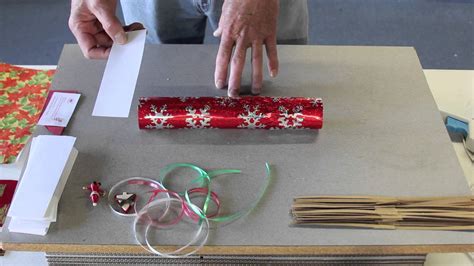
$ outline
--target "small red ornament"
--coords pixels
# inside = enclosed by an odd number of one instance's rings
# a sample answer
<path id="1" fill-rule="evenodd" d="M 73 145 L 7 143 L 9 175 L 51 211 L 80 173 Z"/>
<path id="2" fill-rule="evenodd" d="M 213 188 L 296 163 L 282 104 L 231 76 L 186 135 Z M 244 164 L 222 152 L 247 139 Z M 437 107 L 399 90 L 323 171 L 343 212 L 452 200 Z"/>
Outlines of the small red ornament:
<path id="1" fill-rule="evenodd" d="M 102 183 L 98 182 L 95 181 L 90 184 L 86 186 L 83 187 L 83 190 L 87 190 L 91 192 L 90 193 L 89 197 L 91 201 L 93 206 L 97 206 L 98 203 L 100 198 L 101 197 L 105 196 L 106 192 L 100 188 L 101 184 Z"/>

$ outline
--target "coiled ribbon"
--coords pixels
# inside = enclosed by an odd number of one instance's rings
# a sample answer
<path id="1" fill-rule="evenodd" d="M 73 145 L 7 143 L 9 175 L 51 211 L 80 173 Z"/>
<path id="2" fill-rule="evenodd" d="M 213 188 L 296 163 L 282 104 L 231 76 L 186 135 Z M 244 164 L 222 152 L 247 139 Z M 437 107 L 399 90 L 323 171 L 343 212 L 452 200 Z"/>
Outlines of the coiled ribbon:
<path id="1" fill-rule="evenodd" d="M 195 165 L 187 163 L 174 163 L 166 166 L 160 171 L 159 182 L 148 178 L 136 177 L 123 180 L 113 186 L 110 190 L 108 198 L 111 209 L 116 213 L 123 216 L 135 216 L 134 227 L 135 236 L 138 243 L 145 249 L 150 252 L 164 257 L 173 258 L 185 257 L 195 253 L 204 246 L 207 240 L 209 232 L 210 222 L 226 224 L 241 218 L 251 212 L 258 204 L 263 197 L 271 181 L 271 166 L 266 162 L 266 174 L 265 181 L 256 199 L 246 207 L 236 212 L 226 215 L 218 215 L 221 205 L 218 195 L 210 189 L 213 178 L 221 175 L 232 174 L 238 174 L 242 171 L 234 169 L 223 169 L 210 171 L 208 172 L 201 168 Z M 184 218 L 191 220 L 186 222 L 189 226 L 194 224 L 197 228 L 196 232 L 188 243 L 173 251 L 169 252 L 164 252 L 154 248 L 149 240 L 150 230 L 156 230 L 169 229 L 183 221 Z M 113 206 L 116 205 L 115 195 L 119 188 L 125 185 L 144 185 L 152 188 L 152 190 L 147 192 L 151 194 L 145 206 L 140 209 L 134 204 L 134 213 L 128 214 L 122 213 Z M 172 171 L 180 168 L 189 168 L 196 172 L 198 176 L 190 182 L 184 191 L 177 192 L 167 189 L 165 185 L 167 179 Z M 194 196 L 203 196 L 204 198 L 202 209 L 195 205 L 190 199 Z M 209 206 L 212 201 L 217 209 L 209 214 Z M 165 195 L 165 198 L 156 198 L 160 194 Z"/>

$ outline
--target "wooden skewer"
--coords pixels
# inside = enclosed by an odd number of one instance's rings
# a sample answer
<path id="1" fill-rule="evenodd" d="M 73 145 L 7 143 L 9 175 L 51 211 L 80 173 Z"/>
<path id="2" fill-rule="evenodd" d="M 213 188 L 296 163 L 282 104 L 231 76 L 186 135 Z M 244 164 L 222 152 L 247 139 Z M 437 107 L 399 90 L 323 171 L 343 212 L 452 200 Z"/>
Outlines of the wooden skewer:
<path id="1" fill-rule="evenodd" d="M 411 197 L 399 198 L 375 196 L 307 196 L 294 199 L 291 212 L 296 225 L 311 225 L 345 227 L 354 227 L 384 229 L 448 230 L 474 230 L 474 196 L 460 197 L 427 197 L 417 198 Z"/>

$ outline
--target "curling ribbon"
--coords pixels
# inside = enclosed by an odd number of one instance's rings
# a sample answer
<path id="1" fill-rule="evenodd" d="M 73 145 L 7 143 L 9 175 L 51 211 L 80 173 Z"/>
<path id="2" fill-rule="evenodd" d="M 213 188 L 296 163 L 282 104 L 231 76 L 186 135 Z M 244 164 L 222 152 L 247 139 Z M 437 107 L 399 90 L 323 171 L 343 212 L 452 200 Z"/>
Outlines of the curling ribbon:
<path id="1" fill-rule="evenodd" d="M 109 195 L 109 203 L 112 210 L 116 213 L 125 216 L 136 216 L 134 224 L 135 237 L 141 246 L 150 252 L 164 257 L 173 258 L 185 257 L 195 253 L 205 244 L 208 236 L 209 222 L 222 223 L 229 223 L 238 219 L 250 213 L 258 204 L 263 197 L 271 181 L 272 174 L 270 165 L 266 162 L 266 174 L 265 181 L 256 199 L 245 208 L 232 214 L 226 215 L 218 216 L 221 204 L 218 196 L 215 192 L 211 191 L 211 183 L 213 178 L 220 175 L 241 173 L 241 170 L 231 169 L 220 169 L 207 172 L 203 169 L 195 165 L 186 163 L 174 163 L 166 166 L 160 171 L 159 182 L 152 179 L 139 177 L 130 178 L 119 182 L 111 188 Z M 150 244 L 148 238 L 149 232 L 153 227 L 157 230 L 172 226 L 178 224 L 182 219 L 185 216 L 198 223 L 199 229 L 189 243 L 179 248 L 172 252 L 165 253 L 157 250 Z M 137 210 L 136 204 L 134 203 L 135 213 L 129 214 L 119 212 L 112 206 L 115 202 L 113 197 L 118 188 L 123 185 L 142 185 L 150 187 L 154 189 L 148 192 L 152 194 L 147 203 L 141 210 Z M 178 168 L 189 168 L 198 173 L 198 177 L 192 180 L 189 186 L 196 183 L 199 187 L 187 188 L 181 192 L 177 192 L 171 191 L 164 185 L 169 173 Z M 165 223 L 161 220 L 171 213 L 170 209 L 172 204 L 177 205 L 177 201 L 180 208 L 179 213 L 174 219 Z M 153 212 L 153 208 L 166 203 L 165 210 L 159 219 L 151 219 L 152 215 L 148 212 Z M 193 194 L 205 196 L 202 209 L 192 203 L 191 198 Z M 149 223 L 142 238 L 137 231 L 137 224 L 143 221 L 144 217 Z M 216 206 L 216 210 L 212 213 L 208 213 L 209 205 L 212 200 Z M 155 199 L 159 193 L 166 194 L 166 198 Z M 198 244 L 190 251 L 184 250 L 195 244 Z"/>
<path id="2" fill-rule="evenodd" d="M 241 170 L 227 169 L 215 170 L 208 173 L 201 168 L 195 165 L 184 163 L 168 164 L 160 173 L 160 180 L 164 187 L 167 174 L 176 169 L 183 167 L 190 168 L 199 173 L 199 176 L 190 183 L 199 183 L 201 187 L 206 187 L 208 192 L 204 201 L 202 211 L 193 204 L 190 199 L 190 194 L 188 189 L 178 194 L 183 195 L 186 201 L 190 205 L 193 210 L 201 219 L 208 218 L 209 221 L 220 223 L 227 222 L 231 222 L 240 218 L 251 212 L 257 205 L 264 195 L 271 180 L 271 169 L 268 163 L 265 164 L 266 168 L 266 175 L 265 182 L 255 201 L 245 208 L 232 214 L 214 217 L 210 217 L 207 213 L 208 206 L 211 199 L 211 179 L 219 175 L 228 174 L 234 174 L 241 173 Z"/>
<path id="3" fill-rule="evenodd" d="M 113 212 L 119 215 L 124 216 L 132 217 L 136 216 L 139 210 L 137 210 L 136 203 L 138 200 L 139 196 L 138 194 L 136 198 L 133 207 L 135 211 L 134 213 L 126 213 L 116 209 L 114 206 L 116 206 L 116 202 L 115 197 L 117 194 L 117 192 L 124 192 L 119 190 L 122 186 L 131 185 L 150 187 L 155 190 L 160 189 L 165 190 L 161 183 L 155 180 L 149 178 L 141 177 L 132 177 L 121 181 L 115 184 L 110 190 L 108 194 L 108 200 L 109 206 Z M 165 195 L 169 198 L 169 194 Z"/>
<path id="4" fill-rule="evenodd" d="M 204 246 L 207 241 L 209 234 L 209 221 L 206 219 L 202 219 L 199 223 L 195 234 L 186 244 L 172 251 L 165 252 L 160 250 L 151 243 L 149 239 L 150 231 L 152 228 L 159 230 L 169 226 L 171 223 L 162 224 L 161 220 L 173 213 L 172 208 L 179 208 L 180 212 L 179 216 L 181 216 L 184 209 L 186 208 L 190 209 L 187 203 L 181 199 L 170 197 L 172 198 L 163 198 L 155 200 L 146 205 L 138 214 L 135 219 L 134 226 L 135 237 L 138 243 L 146 250 L 157 255 L 168 258 L 181 258 L 186 257 L 195 253 Z M 158 208 L 158 212 L 161 213 L 159 207 L 166 209 L 159 219 L 151 219 L 151 214 L 155 213 L 154 208 Z M 139 230 L 142 220 L 149 221 L 146 225 L 143 235 L 141 235 Z"/>

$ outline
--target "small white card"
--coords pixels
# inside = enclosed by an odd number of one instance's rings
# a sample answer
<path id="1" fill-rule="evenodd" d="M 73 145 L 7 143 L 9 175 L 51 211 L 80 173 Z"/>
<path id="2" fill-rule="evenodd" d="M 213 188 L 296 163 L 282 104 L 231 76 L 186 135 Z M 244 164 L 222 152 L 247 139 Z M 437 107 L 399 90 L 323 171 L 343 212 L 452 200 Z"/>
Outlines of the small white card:
<path id="1" fill-rule="evenodd" d="M 48 103 L 46 108 L 41 117 L 37 125 L 66 127 L 74 111 L 81 94 L 75 93 L 54 92 L 51 98 Z"/>
<path id="2" fill-rule="evenodd" d="M 119 117 L 128 118 L 139 73 L 143 55 L 146 37 L 146 30 L 127 32 L 128 37 L 128 41 L 125 45 L 113 44 L 105 69 L 96 100 L 92 115 L 104 117 Z"/>

